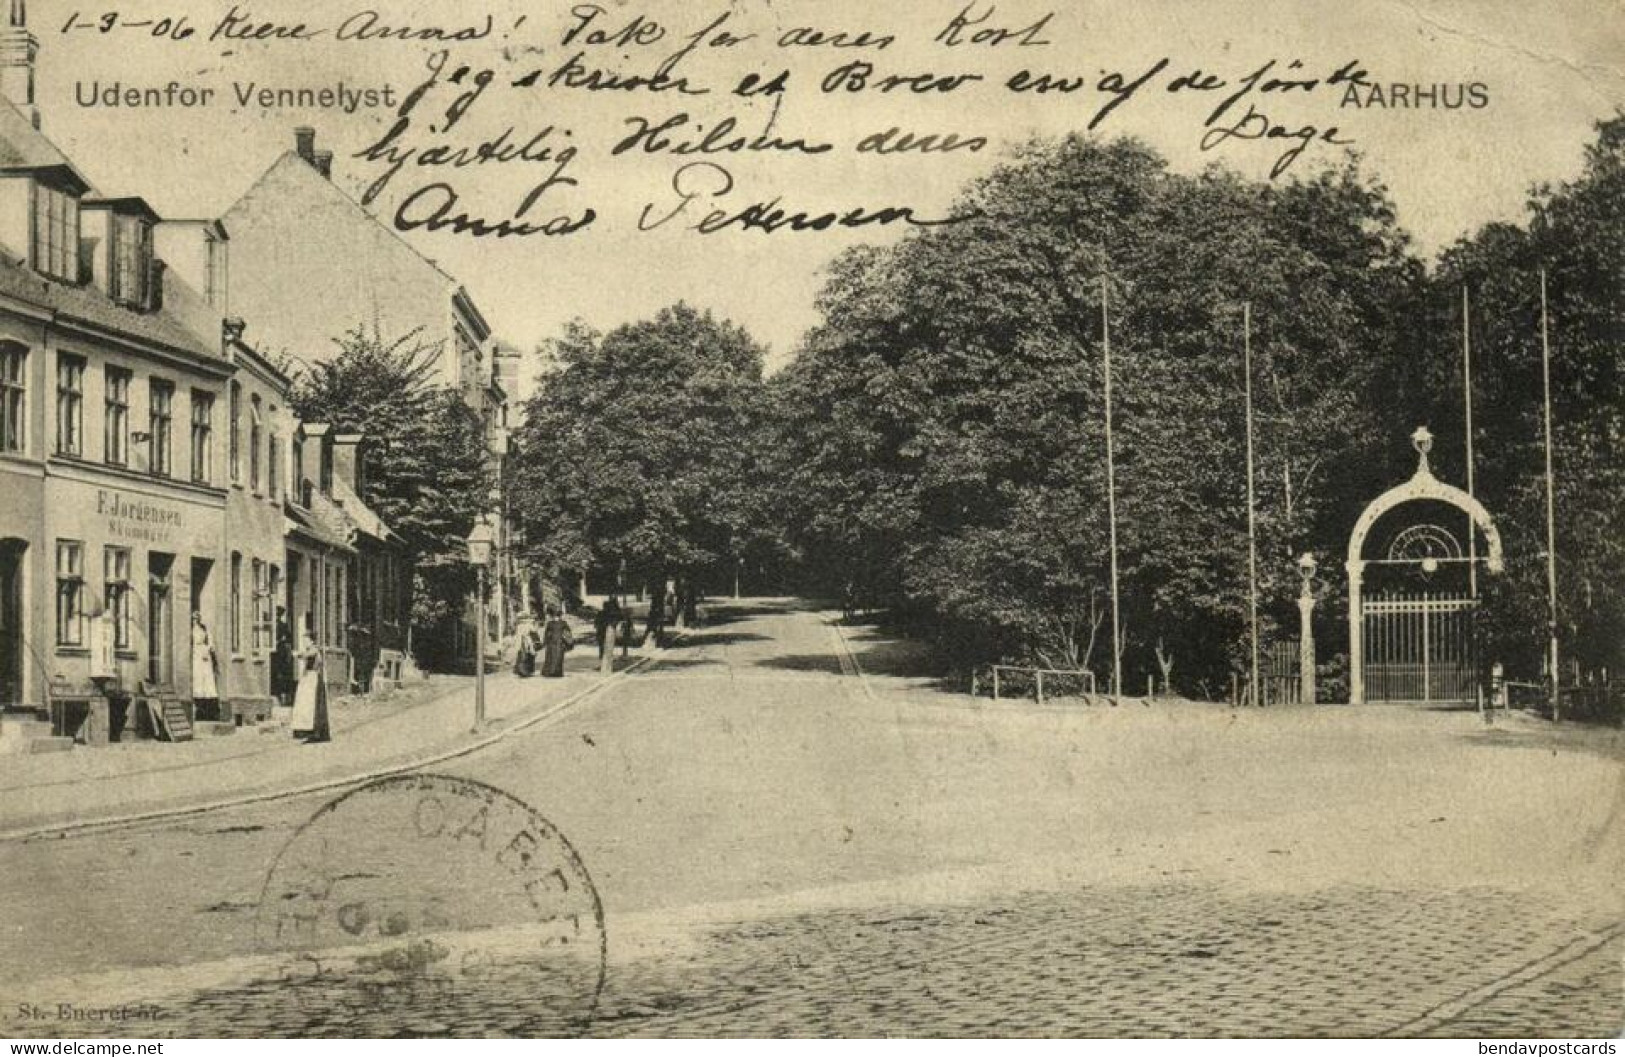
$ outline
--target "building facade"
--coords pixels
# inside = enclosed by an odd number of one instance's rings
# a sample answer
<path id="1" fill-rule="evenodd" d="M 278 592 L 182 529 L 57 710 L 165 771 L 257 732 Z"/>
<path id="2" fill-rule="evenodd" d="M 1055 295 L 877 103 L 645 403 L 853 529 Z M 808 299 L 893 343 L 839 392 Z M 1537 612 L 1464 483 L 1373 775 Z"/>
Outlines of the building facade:
<path id="1" fill-rule="evenodd" d="M 197 336 L 165 303 L 163 269 L 152 249 L 157 217 L 141 199 L 101 197 L 20 109 L 0 101 L 0 485 L 9 497 L 0 514 L 0 706 L 46 710 L 54 693 L 86 686 L 92 676 L 91 621 L 108 612 L 115 683 L 130 689 L 144 682 L 189 697 L 192 613 L 213 626 L 227 605 L 219 561 L 226 530 L 225 458 L 217 438 L 232 367 L 217 345 Z"/>

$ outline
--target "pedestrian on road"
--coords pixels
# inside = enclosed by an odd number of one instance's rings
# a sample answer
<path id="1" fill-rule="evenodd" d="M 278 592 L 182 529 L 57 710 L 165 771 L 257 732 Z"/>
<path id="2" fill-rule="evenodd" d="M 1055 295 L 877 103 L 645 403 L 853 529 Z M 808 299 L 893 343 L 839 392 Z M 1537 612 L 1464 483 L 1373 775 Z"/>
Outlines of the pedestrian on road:
<path id="1" fill-rule="evenodd" d="M 285 607 L 277 607 L 276 638 L 270 661 L 270 689 L 278 708 L 290 708 L 297 687 L 298 679 L 292 630 Z"/>
<path id="2" fill-rule="evenodd" d="M 595 622 L 600 658 L 600 666 L 602 674 L 610 674 L 613 670 L 613 657 L 624 619 L 624 614 L 618 598 L 611 594 L 600 609 Z"/>
<path id="3" fill-rule="evenodd" d="M 542 634 L 542 650 L 541 673 L 544 678 L 562 678 L 564 674 L 564 654 L 574 646 L 573 637 L 568 624 L 563 618 L 556 607 L 549 607 L 546 621 Z"/>
<path id="4" fill-rule="evenodd" d="M 522 678 L 527 678 L 535 674 L 538 648 L 538 636 L 533 619 L 528 612 L 519 617 L 515 630 L 515 674 Z"/>
<path id="5" fill-rule="evenodd" d="M 216 672 L 216 657 L 209 632 L 199 612 L 193 612 L 191 631 L 191 681 L 192 699 L 195 718 L 213 720 L 219 719 L 219 693 Z"/>
<path id="6" fill-rule="evenodd" d="M 331 736 L 322 651 L 315 643 L 308 617 L 301 632 L 298 656 L 301 671 L 295 697 L 291 726 L 293 735 L 308 743 L 329 741 Z"/>

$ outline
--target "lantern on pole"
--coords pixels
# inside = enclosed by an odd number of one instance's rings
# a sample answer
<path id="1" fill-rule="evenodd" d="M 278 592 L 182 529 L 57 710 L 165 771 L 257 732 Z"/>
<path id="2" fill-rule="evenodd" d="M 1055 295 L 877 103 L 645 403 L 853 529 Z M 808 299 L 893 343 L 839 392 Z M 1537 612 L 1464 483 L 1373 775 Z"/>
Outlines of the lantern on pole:
<path id="1" fill-rule="evenodd" d="M 486 574 L 494 552 L 495 534 L 487 519 L 481 518 L 474 525 L 466 541 L 469 562 L 474 566 L 477 574 L 475 675 L 476 673 L 474 731 L 478 732 L 485 722 L 485 663 L 486 641 Z"/>

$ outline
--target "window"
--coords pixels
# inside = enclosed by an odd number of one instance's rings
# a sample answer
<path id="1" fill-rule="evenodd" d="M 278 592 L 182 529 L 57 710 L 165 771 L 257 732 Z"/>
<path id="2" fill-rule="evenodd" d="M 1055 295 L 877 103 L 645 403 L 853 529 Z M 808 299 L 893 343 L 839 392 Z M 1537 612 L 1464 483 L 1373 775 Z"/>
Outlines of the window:
<path id="1" fill-rule="evenodd" d="M 129 649 L 131 645 L 131 552 L 127 548 L 107 547 L 104 552 L 105 605 L 112 618 L 114 629 L 114 645 L 117 650 Z"/>
<path id="2" fill-rule="evenodd" d="M 325 644 L 337 646 L 340 642 L 339 631 L 341 624 L 341 608 L 342 598 L 340 569 L 330 566 L 328 570 L 326 605 L 326 631 Z"/>
<path id="3" fill-rule="evenodd" d="M 230 647 L 233 654 L 241 653 L 243 620 L 242 591 L 242 558 L 240 553 L 233 552 L 231 556 L 230 575 Z"/>
<path id="4" fill-rule="evenodd" d="M 8 343 L 0 346 L 0 451 L 20 453 L 26 450 L 26 370 L 27 350 L 21 346 Z"/>
<path id="5" fill-rule="evenodd" d="M 40 272 L 63 281 L 77 283 L 79 279 L 79 200 L 67 193 L 36 182 L 34 186 L 32 236 L 33 267 Z"/>
<path id="6" fill-rule="evenodd" d="M 279 435 L 273 430 L 268 434 L 267 473 L 268 486 L 267 493 L 273 500 L 279 496 L 281 475 L 280 466 L 280 461 L 281 452 Z M 275 410 L 273 407 L 273 419 Z"/>
<path id="7" fill-rule="evenodd" d="M 252 562 L 253 584 L 253 618 L 252 641 L 253 649 L 257 652 L 265 651 L 273 646 L 272 607 L 272 596 L 268 565 L 257 558 Z"/>
<path id="8" fill-rule="evenodd" d="M 105 393 L 104 426 L 105 459 L 108 464 L 123 466 L 129 463 L 129 438 L 131 371 L 108 365 L 105 371 Z"/>
<path id="9" fill-rule="evenodd" d="M 212 416 L 214 396 L 194 389 L 191 401 L 191 464 L 192 481 L 200 483 L 208 483 L 211 477 L 212 447 Z"/>
<path id="10" fill-rule="evenodd" d="M 152 251 L 152 228 L 144 218 L 131 216 L 116 216 L 114 228 L 114 252 L 111 293 L 114 298 L 128 305 L 143 308 L 150 304 L 150 290 Z"/>
<path id="11" fill-rule="evenodd" d="M 166 381 L 152 380 L 150 390 L 149 433 L 149 469 L 154 475 L 167 476 L 172 475 L 172 425 L 174 386 Z"/>
<path id="12" fill-rule="evenodd" d="M 280 567 L 275 564 L 268 564 L 268 598 L 266 608 L 268 627 L 267 641 L 273 647 L 275 646 L 277 629 L 275 623 L 275 618 L 277 606 L 281 598 L 283 586 Z"/>
<path id="13" fill-rule="evenodd" d="M 83 602 L 84 579 L 83 562 L 83 543 L 75 541 L 59 540 L 57 544 L 57 644 L 64 647 L 82 647 L 85 642 L 85 628 Z"/>
<path id="14" fill-rule="evenodd" d="M 304 468 L 304 442 L 302 436 L 295 434 L 292 445 L 292 471 L 293 501 L 301 506 L 309 507 L 309 499 L 306 487 Z"/>
<path id="15" fill-rule="evenodd" d="M 83 455 L 83 411 L 85 360 L 78 357 L 59 354 L 57 360 L 57 450 L 60 454 L 79 456 Z"/>
<path id="16" fill-rule="evenodd" d="M 230 476 L 233 483 L 240 483 L 241 479 L 241 385 L 235 381 L 231 383 L 229 402 L 229 444 Z"/>
<path id="17" fill-rule="evenodd" d="M 251 404 L 249 438 L 249 461 L 250 487 L 257 495 L 261 489 L 262 403 L 260 397 L 256 394 L 251 397 Z"/>

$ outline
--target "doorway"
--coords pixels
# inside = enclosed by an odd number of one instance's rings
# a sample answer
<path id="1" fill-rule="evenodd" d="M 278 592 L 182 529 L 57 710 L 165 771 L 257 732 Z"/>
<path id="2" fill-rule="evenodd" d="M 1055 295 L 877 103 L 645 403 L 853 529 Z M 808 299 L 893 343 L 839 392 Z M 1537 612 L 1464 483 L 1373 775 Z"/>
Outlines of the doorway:
<path id="1" fill-rule="evenodd" d="M 190 562 L 190 607 L 188 611 L 188 621 L 192 613 L 200 614 L 206 627 L 209 626 L 212 613 L 208 603 L 211 596 L 208 590 L 213 563 L 210 559 L 193 557 Z M 212 642 L 213 630 L 211 626 L 210 633 Z"/>
<path id="2" fill-rule="evenodd" d="M 23 704 L 25 691 L 25 641 L 27 634 L 26 615 L 23 602 L 23 574 L 27 543 L 17 539 L 0 540 L 0 709 L 17 707 Z"/>
<path id="3" fill-rule="evenodd" d="M 173 628 L 172 575 L 175 556 L 155 553 L 149 554 L 149 582 L 147 604 L 148 627 L 147 632 L 147 681 L 159 687 L 172 688 L 174 679 L 173 660 L 174 633 Z"/>

